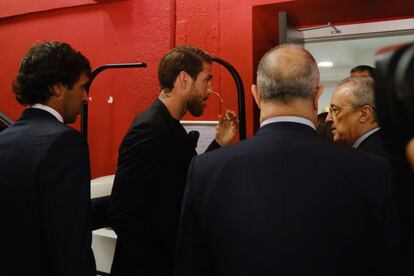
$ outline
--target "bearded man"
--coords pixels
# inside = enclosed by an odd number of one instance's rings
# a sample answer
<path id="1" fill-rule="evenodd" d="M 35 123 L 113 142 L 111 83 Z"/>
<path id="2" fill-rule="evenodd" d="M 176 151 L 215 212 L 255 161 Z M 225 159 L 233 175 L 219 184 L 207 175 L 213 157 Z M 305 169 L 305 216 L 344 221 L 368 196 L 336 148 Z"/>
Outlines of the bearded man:
<path id="1" fill-rule="evenodd" d="M 180 46 L 171 50 L 161 59 L 158 69 L 158 75 L 161 91 L 157 100 L 144 112 L 136 117 L 125 137 L 119 149 L 118 167 L 112 191 L 109 214 L 111 224 L 118 237 L 110 275 L 174 275 L 174 251 L 182 198 L 188 167 L 191 159 L 196 155 L 194 138 L 188 134 L 180 123 L 180 119 L 188 112 L 195 116 L 201 116 L 206 105 L 212 78 L 211 67 L 212 59 L 208 54 L 199 49 L 188 46 Z M 230 144 L 237 133 L 238 123 L 235 113 L 230 111 L 231 117 L 221 118 L 216 129 L 216 137 L 206 151 Z"/>

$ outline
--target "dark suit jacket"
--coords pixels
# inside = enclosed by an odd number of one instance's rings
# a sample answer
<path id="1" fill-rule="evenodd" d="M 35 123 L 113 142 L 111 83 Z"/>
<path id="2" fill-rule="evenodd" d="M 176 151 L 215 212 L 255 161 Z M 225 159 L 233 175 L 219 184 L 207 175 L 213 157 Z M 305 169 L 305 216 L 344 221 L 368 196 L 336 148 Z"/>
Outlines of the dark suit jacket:
<path id="1" fill-rule="evenodd" d="M 390 153 L 386 150 L 382 141 L 381 134 L 381 130 L 378 130 L 370 135 L 364 140 L 361 142 L 357 148 L 360 150 L 366 151 L 366 152 L 380 156 L 386 158 L 390 159 Z"/>
<path id="2" fill-rule="evenodd" d="M 29 275 L 33 276 L 62 275 L 95 275 L 95 265 L 91 247 L 91 237 L 89 211 L 90 199 L 90 175 L 88 149 L 86 142 L 77 131 L 59 122 L 54 116 L 47 112 L 39 109 L 26 109 L 19 120 L 13 125 L 0 133 L 0 193 L 2 197 L 0 204 L 2 223 L 2 242 L 0 274 L 5 275 Z"/>
<path id="3" fill-rule="evenodd" d="M 119 151 L 118 167 L 112 191 L 109 212 L 110 223 L 118 236 L 111 272 L 112 276 L 123 275 L 174 275 L 173 262 L 175 243 L 182 197 L 184 189 L 187 170 L 191 159 L 196 153 L 192 139 L 178 121 L 172 118 L 164 104 L 157 99 L 150 108 L 136 117 L 122 142 Z M 212 144 L 210 148 L 218 147 Z"/>
<path id="4" fill-rule="evenodd" d="M 193 159 L 189 169 L 177 242 L 176 259 L 176 271 L 178 276 L 187 275 L 256 275 L 380 275 L 385 274 L 391 261 L 390 254 L 394 256 L 399 239 L 398 218 L 395 214 L 389 164 L 386 160 L 365 154 L 349 148 L 343 148 L 318 137 L 315 131 L 308 126 L 290 122 L 278 122 L 261 127 L 253 138 L 225 148 L 201 155 Z"/>
<path id="5" fill-rule="evenodd" d="M 405 154 L 399 153 L 394 153 L 387 150 L 382 140 L 382 130 L 378 130 L 369 136 L 358 146 L 358 150 L 362 150 L 372 154 L 386 158 L 390 161 L 393 168 L 394 178 L 397 187 L 401 216 L 406 234 L 404 236 L 403 248 L 405 261 L 404 262 L 406 272 L 407 271 L 411 271 L 407 275 L 414 275 L 414 254 L 413 250 L 414 246 L 414 187 L 414 173 L 407 160 Z"/>

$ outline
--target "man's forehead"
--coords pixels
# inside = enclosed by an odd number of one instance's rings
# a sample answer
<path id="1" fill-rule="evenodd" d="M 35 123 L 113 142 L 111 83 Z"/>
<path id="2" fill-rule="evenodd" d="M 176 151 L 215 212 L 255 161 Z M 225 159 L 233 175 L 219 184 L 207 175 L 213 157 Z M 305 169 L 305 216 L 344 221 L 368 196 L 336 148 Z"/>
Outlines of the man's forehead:
<path id="1" fill-rule="evenodd" d="M 344 84 L 342 85 L 337 87 L 334 91 L 332 97 L 332 102 L 349 102 L 353 94 L 352 90 L 353 88 L 353 86 L 349 84 Z"/>
<path id="2" fill-rule="evenodd" d="M 334 94 L 343 95 L 348 95 L 346 96 L 353 94 L 353 90 L 355 89 L 355 85 L 353 83 L 349 82 L 342 84 L 336 87 L 335 91 L 334 89 Z"/>

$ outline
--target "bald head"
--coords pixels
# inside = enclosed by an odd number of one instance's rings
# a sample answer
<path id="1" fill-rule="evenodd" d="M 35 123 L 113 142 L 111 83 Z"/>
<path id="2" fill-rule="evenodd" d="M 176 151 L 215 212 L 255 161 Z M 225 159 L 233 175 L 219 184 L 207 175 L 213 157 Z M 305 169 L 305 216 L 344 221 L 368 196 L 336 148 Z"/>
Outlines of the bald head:
<path id="1" fill-rule="evenodd" d="M 264 55 L 259 64 L 257 75 L 257 83 L 260 93 L 260 97 L 262 102 L 273 101 L 288 103 L 299 98 L 313 100 L 315 96 L 316 90 L 319 84 L 319 71 L 313 56 L 303 48 L 295 45 L 286 44 L 272 49 Z"/>

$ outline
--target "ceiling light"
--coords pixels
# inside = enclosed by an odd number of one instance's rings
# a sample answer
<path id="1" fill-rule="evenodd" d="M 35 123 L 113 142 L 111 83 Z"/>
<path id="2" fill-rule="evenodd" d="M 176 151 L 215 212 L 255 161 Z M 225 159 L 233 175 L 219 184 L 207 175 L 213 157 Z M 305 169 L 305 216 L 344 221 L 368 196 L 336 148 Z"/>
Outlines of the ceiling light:
<path id="1" fill-rule="evenodd" d="M 318 67 L 332 67 L 333 65 L 334 64 L 330 61 L 323 61 L 318 63 Z"/>

